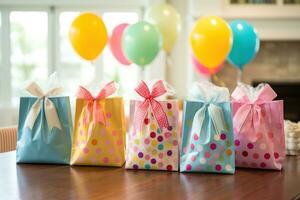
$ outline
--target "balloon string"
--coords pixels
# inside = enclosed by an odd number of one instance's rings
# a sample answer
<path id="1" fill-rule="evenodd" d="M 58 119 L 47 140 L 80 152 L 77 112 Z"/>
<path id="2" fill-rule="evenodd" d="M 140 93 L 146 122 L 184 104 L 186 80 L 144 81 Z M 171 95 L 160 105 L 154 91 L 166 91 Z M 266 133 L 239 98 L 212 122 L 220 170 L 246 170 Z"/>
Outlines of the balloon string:
<path id="1" fill-rule="evenodd" d="M 170 53 L 168 52 L 166 52 L 165 67 L 166 65 L 165 74 L 165 78 L 167 81 L 171 81 L 170 80 L 169 74 L 172 63 L 171 56 L 170 58 Z"/>
<path id="2" fill-rule="evenodd" d="M 213 81 L 219 85 L 223 87 L 227 87 L 226 86 L 225 82 L 224 82 L 218 78 L 216 74 L 213 74 L 212 77 Z"/>
<path id="3" fill-rule="evenodd" d="M 139 69 L 140 74 L 139 78 L 140 76 L 140 80 L 145 80 L 145 66 L 139 66 L 140 70 Z"/>
<path id="4" fill-rule="evenodd" d="M 237 82 L 241 82 L 242 80 L 242 70 L 238 70 L 237 77 Z"/>
<path id="5" fill-rule="evenodd" d="M 95 73 L 92 74 L 92 75 L 85 84 L 89 86 L 92 86 L 96 81 L 97 77 L 97 73 Z M 93 67 L 96 72 L 97 72 L 96 69 L 97 71 L 96 67 L 96 63 L 95 60 L 90 60 L 91 67 Z"/>

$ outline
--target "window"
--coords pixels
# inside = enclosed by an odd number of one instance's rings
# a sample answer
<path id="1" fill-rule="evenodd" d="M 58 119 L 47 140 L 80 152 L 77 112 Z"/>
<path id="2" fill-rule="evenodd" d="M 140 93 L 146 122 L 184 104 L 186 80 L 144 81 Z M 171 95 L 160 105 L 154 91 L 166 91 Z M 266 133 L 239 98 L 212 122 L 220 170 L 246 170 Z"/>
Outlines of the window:
<path id="1" fill-rule="evenodd" d="M 81 13 L 79 12 L 68 11 L 64 12 L 60 12 L 59 15 L 59 54 L 57 55 L 58 59 L 58 65 L 55 70 L 57 71 L 60 77 L 61 81 L 64 85 L 65 89 L 71 94 L 75 94 L 76 89 L 79 84 L 87 84 L 93 77 L 95 73 L 95 66 L 94 64 L 84 60 L 77 55 L 77 54 L 73 49 L 70 42 L 68 37 L 69 29 L 73 20 Z"/>
<path id="2" fill-rule="evenodd" d="M 11 57 L 11 73 L 12 93 L 13 97 L 19 95 L 24 88 L 21 87 L 24 83 L 30 79 L 33 80 L 41 80 L 46 79 L 48 74 L 47 61 L 47 43 L 48 33 L 47 22 L 48 20 L 46 12 L 26 11 L 11 11 L 10 14 L 10 21 Z"/>
<path id="3" fill-rule="evenodd" d="M 72 4 L 65 8 L 61 5 L 57 7 L 43 5 L 35 6 L 30 9 L 30 5 L 26 5 L 23 10 L 19 5 L 16 9 L 13 4 L 2 9 L 0 2 L 0 65 L 1 69 L 0 78 L 0 106 L 7 105 L 17 106 L 19 101 L 19 96 L 24 94 L 24 85 L 31 80 L 37 81 L 46 80 L 52 72 L 57 71 L 60 79 L 64 87 L 68 94 L 73 95 L 79 84 L 90 85 L 92 81 L 99 83 L 114 80 L 120 84 L 119 94 L 129 97 L 130 95 L 129 91 L 136 85 L 139 75 L 139 68 L 133 64 L 129 66 L 122 66 L 112 55 L 108 46 L 104 49 L 102 53 L 96 61 L 92 63 L 79 57 L 73 49 L 68 38 L 69 29 L 73 20 L 82 12 L 91 11 L 102 16 L 109 34 L 115 26 L 121 23 L 127 23 L 131 24 L 139 21 L 140 4 L 127 6 L 125 9 L 112 9 L 100 7 L 89 8 L 76 5 L 72 8 Z M 3 23 L 5 24 L 4 31 L 2 29 Z M 5 54 L 2 53 L 5 49 Z"/>
<path id="4" fill-rule="evenodd" d="M 125 66 L 118 62 L 113 56 L 108 46 L 107 46 L 103 53 L 103 72 L 105 80 L 115 80 L 119 85 L 119 94 L 123 95 L 126 98 L 131 96 L 134 90 L 132 89 L 136 86 L 138 79 L 139 71 L 138 66 L 132 64 L 128 66 Z M 121 23 L 125 23 L 132 24 L 137 22 L 139 18 L 136 12 L 107 12 L 103 14 L 103 19 L 105 23 L 109 33 L 111 35 L 112 29 Z"/>
<path id="5" fill-rule="evenodd" d="M 0 47 L 2 46 L 2 21 L 1 16 L 2 18 L 1 11 L 0 14 Z M 2 48 L 0 48 L 0 68 L 1 68 L 2 64 Z"/>

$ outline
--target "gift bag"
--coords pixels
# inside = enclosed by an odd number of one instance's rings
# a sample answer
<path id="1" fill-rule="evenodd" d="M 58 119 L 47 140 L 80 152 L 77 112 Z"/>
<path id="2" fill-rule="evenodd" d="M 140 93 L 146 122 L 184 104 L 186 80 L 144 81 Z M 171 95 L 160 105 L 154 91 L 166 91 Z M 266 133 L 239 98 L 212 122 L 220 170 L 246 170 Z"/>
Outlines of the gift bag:
<path id="1" fill-rule="evenodd" d="M 89 91 L 83 87 L 79 87 L 76 103 L 74 130 L 74 137 L 72 147 L 71 165 L 86 165 L 109 166 L 114 166 L 121 167 L 125 161 L 125 135 L 126 131 L 123 99 L 120 97 L 109 97 L 116 91 L 115 82 L 111 82 L 106 84 L 96 97 L 93 97 Z"/>
<path id="2" fill-rule="evenodd" d="M 167 93 L 167 88 L 165 83 L 160 80 L 153 85 L 151 93 L 145 82 L 142 81 L 135 90 L 143 99 L 142 101 L 136 100 L 132 100 L 130 103 L 130 116 L 127 153 L 126 162 L 126 169 L 144 169 L 159 170 L 178 171 L 178 137 L 179 133 L 178 124 L 178 104 L 177 100 L 160 100 L 159 98 Z"/>
<path id="3" fill-rule="evenodd" d="M 233 119 L 236 155 L 236 166 L 242 167 L 272 169 L 281 170 L 285 156 L 285 145 L 283 111 L 283 101 L 272 101 L 277 95 L 268 84 L 261 84 L 255 88 L 241 83 L 240 82 L 232 94 Z"/>
<path id="4" fill-rule="evenodd" d="M 233 136 L 233 132 L 231 111 L 231 107 L 229 99 L 229 92 L 227 88 L 222 87 L 218 87 L 207 81 L 194 83 L 191 88 L 189 96 L 189 100 L 185 101 L 184 109 L 183 124 L 182 141 L 180 153 L 180 172 L 203 172 L 224 173 L 233 174 L 235 171 L 235 166 Z"/>
<path id="5" fill-rule="evenodd" d="M 55 87 L 45 93 L 42 90 L 37 84 L 33 82 L 26 88 L 28 92 L 32 94 L 35 97 L 21 97 L 20 102 L 19 113 L 18 132 L 16 152 L 16 159 L 17 163 L 38 163 L 61 164 L 69 164 L 70 159 L 71 145 L 72 121 L 69 97 L 63 96 L 56 96 L 61 93 L 62 89 L 61 87 Z"/>

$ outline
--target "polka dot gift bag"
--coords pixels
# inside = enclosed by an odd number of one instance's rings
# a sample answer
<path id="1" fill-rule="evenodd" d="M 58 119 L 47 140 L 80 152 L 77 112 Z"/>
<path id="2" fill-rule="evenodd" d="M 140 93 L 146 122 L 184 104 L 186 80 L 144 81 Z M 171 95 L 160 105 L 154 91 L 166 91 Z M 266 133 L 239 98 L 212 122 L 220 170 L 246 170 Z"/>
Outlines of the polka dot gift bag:
<path id="1" fill-rule="evenodd" d="M 125 135 L 126 131 L 123 101 L 122 97 L 109 97 L 116 91 L 115 82 L 110 82 L 103 87 L 103 88 L 96 97 L 93 97 L 89 91 L 83 87 L 79 87 L 76 103 L 76 105 L 74 135 L 72 148 L 71 165 L 87 165 L 110 166 L 116 166 L 121 167 L 125 161 Z"/>
<path id="2" fill-rule="evenodd" d="M 206 81 L 193 83 L 189 95 L 189 100 L 186 100 L 184 105 L 183 126 L 182 140 L 180 154 L 180 172 L 201 172 L 222 173 L 233 174 L 235 171 L 235 163 L 233 139 L 233 132 L 231 110 L 231 105 L 229 99 L 229 92 L 227 88 L 216 86 L 210 82 Z"/>
<path id="3" fill-rule="evenodd" d="M 126 165 L 126 169 L 140 169 L 159 170 L 178 171 L 178 136 L 179 132 L 178 123 L 178 101 L 169 99 L 167 100 L 160 100 L 170 92 L 169 87 L 167 83 L 160 80 L 153 85 L 151 92 L 144 81 L 141 81 L 135 90 L 142 98 L 142 100 L 132 100 L 130 103 L 130 119 L 127 150 Z"/>
<path id="4" fill-rule="evenodd" d="M 233 120 L 235 141 L 236 153 L 236 165 L 239 167 L 260 168 L 267 169 L 274 169 L 278 170 L 282 169 L 283 162 L 285 157 L 285 145 L 283 111 L 283 101 L 272 101 L 277 95 L 268 84 L 261 84 L 255 88 L 245 84 L 239 83 L 237 87 L 232 94 Z"/>

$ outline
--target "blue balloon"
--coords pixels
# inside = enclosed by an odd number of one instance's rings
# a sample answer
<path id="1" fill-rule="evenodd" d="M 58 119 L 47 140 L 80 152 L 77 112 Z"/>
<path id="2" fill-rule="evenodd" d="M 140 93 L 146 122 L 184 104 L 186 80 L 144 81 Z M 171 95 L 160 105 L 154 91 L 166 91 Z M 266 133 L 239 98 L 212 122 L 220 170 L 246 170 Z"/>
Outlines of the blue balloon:
<path id="1" fill-rule="evenodd" d="M 253 26 L 246 21 L 244 20 L 235 20 L 229 23 L 231 28 L 233 36 L 233 43 L 232 48 L 227 59 L 230 63 L 239 69 L 242 70 L 246 64 L 248 64 L 255 56 L 259 49 L 259 39 L 257 34 L 256 31 Z"/>

